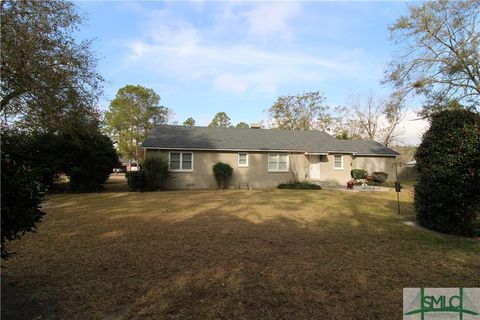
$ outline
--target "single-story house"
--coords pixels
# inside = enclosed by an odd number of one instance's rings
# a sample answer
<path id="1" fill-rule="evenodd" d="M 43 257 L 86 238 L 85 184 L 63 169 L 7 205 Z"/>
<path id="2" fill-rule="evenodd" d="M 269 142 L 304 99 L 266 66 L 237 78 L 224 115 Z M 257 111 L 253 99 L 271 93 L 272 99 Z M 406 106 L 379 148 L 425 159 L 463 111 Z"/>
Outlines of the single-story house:
<path id="1" fill-rule="evenodd" d="M 166 187 L 172 189 L 203 189 L 216 188 L 212 167 L 218 161 L 228 163 L 233 169 L 233 175 L 227 184 L 232 188 L 274 188 L 280 183 L 292 181 L 308 181 L 322 185 L 330 184 L 343 185 L 351 179 L 350 174 L 351 169 L 364 169 L 371 173 L 379 170 L 388 173 L 390 181 L 395 179 L 395 160 L 398 153 L 378 143 L 371 141 L 339 140 L 322 131 L 283 130 L 278 129 L 189 127 L 185 126 L 161 125 L 152 130 L 142 144 L 146 157 L 163 156 L 169 161 L 169 166 L 172 176 Z"/>

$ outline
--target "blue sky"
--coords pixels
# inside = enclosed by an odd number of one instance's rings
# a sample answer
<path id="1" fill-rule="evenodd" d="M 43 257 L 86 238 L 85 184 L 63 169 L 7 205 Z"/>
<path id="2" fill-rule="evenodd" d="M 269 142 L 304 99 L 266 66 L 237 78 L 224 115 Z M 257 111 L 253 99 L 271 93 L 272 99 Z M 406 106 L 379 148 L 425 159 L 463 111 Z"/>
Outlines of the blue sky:
<path id="1" fill-rule="evenodd" d="M 117 90 L 127 84 L 138 84 L 154 89 L 162 98 L 161 103 L 174 111 L 173 120 L 181 124 L 188 116 L 196 119 L 198 125 L 207 125 L 217 112 L 225 111 L 235 124 L 241 121 L 251 123 L 267 119 L 266 111 L 280 95 L 291 95 L 311 91 L 319 91 L 325 95 L 329 106 L 345 105 L 352 94 L 365 94 L 371 92 L 377 95 L 387 94 L 391 89 L 380 84 L 384 70 L 395 49 L 389 40 L 388 26 L 408 10 L 405 2 L 164 2 L 143 1 L 137 2 L 87 1 L 76 3 L 81 13 L 88 19 L 79 33 L 79 38 L 94 38 L 93 49 L 99 57 L 99 69 L 106 80 L 105 93 L 99 104 L 105 111 Z M 404 144 L 418 143 L 423 124 L 410 121 L 403 123 Z M 413 110 L 409 118 L 414 118 Z"/>

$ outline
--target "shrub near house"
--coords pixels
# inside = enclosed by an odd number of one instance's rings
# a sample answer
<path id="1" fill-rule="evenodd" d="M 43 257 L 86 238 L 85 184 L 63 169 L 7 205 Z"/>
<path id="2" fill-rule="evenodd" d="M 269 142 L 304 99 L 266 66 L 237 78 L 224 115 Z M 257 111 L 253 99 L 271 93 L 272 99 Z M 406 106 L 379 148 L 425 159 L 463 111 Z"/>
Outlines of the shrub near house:
<path id="1" fill-rule="evenodd" d="M 442 232 L 470 236 L 475 235 L 480 202 L 480 114 L 465 110 L 445 110 L 433 116 L 430 129 L 424 134 L 422 142 L 418 148 L 416 154 L 418 176 L 415 188 L 414 206 L 417 212 L 417 220 L 426 227 Z"/>
<path id="2" fill-rule="evenodd" d="M 170 177 L 170 173 L 168 169 L 168 161 L 163 157 L 152 157 L 146 159 L 142 164 L 140 170 L 127 172 L 126 175 L 128 185 L 130 191 L 155 191 L 161 188 L 166 180 Z"/>
<path id="3" fill-rule="evenodd" d="M 2 134 L 2 147 L 13 159 L 25 161 L 41 177 L 41 181 L 47 188 L 51 189 L 57 181 L 59 176 L 63 174 L 69 178 L 69 191 L 92 191 L 99 190 L 108 178 L 114 167 L 118 166 L 118 158 L 111 139 L 95 130 L 73 129 L 67 132 L 53 133 L 41 133 L 27 134 L 22 132 L 6 131 Z"/>
<path id="4" fill-rule="evenodd" d="M 215 178 L 217 182 L 218 189 L 224 189 L 228 180 L 232 175 L 233 173 L 233 169 L 230 165 L 226 163 L 218 162 L 212 167 Z"/>
<path id="5" fill-rule="evenodd" d="M 164 182 L 170 175 L 168 167 L 168 161 L 163 157 L 152 157 L 147 159 L 142 163 L 141 170 L 145 171 L 146 185 L 146 189 L 152 191 L 157 190 L 161 188 Z"/>
<path id="6" fill-rule="evenodd" d="M 354 169 L 352 170 L 351 171 L 351 175 L 352 179 L 358 180 L 359 179 L 365 179 L 367 177 L 368 173 L 366 170 L 362 169 Z"/>
<path id="7" fill-rule="evenodd" d="M 138 170 L 140 171 L 130 171 L 125 173 L 125 178 L 126 176 L 128 186 L 130 191 L 138 191 L 142 192 L 145 191 L 146 187 L 146 176 L 144 171 L 142 170 Z"/>
<path id="8" fill-rule="evenodd" d="M 385 183 L 388 177 L 388 174 L 384 172 L 373 172 L 372 175 L 373 178 L 376 183 L 381 184 Z"/>

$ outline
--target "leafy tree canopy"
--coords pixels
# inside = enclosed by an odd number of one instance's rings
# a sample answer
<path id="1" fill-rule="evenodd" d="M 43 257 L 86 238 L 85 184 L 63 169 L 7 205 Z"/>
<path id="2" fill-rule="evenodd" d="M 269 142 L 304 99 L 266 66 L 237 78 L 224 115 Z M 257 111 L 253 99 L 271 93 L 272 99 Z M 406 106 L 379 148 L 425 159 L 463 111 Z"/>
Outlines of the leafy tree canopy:
<path id="1" fill-rule="evenodd" d="M 118 165 L 118 156 L 109 137 L 102 134 L 99 130 L 93 131 L 81 127 L 68 132 L 54 133 L 30 133 L 13 130 L 3 130 L 2 135 L 2 150 L 8 157 L 17 161 L 21 160 L 35 173 L 41 183 L 50 189 L 60 174 L 64 174 L 69 177 L 71 191 L 93 191 L 101 188 L 102 184 L 106 181 L 113 168 Z"/>
<path id="2" fill-rule="evenodd" d="M 191 117 L 190 117 L 184 121 L 183 124 L 185 126 L 194 127 L 195 125 L 195 120 Z"/>
<path id="3" fill-rule="evenodd" d="M 0 4 L 2 25 L 1 32 L 1 56 L 0 109 L 4 114 L 3 119 L 11 119 L 15 125 L 30 130 L 52 131 L 65 130 L 80 123 L 98 125 L 98 113 L 94 106 L 100 93 L 103 80 L 96 70 L 96 60 L 90 50 L 91 41 L 77 41 L 74 35 L 83 19 L 77 12 L 73 3 L 68 1 L 25 1 L 1 0 Z M 76 121 L 65 121 L 65 118 L 72 118 Z"/>
<path id="4" fill-rule="evenodd" d="M 248 128 L 250 127 L 247 123 L 243 122 L 239 122 L 236 126 L 236 128 Z"/>
<path id="5" fill-rule="evenodd" d="M 209 127 L 230 127 L 231 125 L 231 120 L 225 112 L 218 112 L 212 120 L 210 124 L 209 123 Z"/>
<path id="6" fill-rule="evenodd" d="M 480 12 L 480 0 L 455 1 L 449 0 L 428 1 L 409 6 L 409 15 L 401 16 L 390 28 L 391 38 L 398 47 L 400 54 L 394 57 L 385 73 L 385 81 L 393 84 L 401 94 L 407 94 L 411 92 L 423 95 L 427 98 L 423 114 L 428 115 L 432 106 L 445 105 L 447 101 L 454 99 L 471 108 L 477 108 L 480 103 L 480 36 L 478 23 Z"/>
<path id="7" fill-rule="evenodd" d="M 128 85 L 119 89 L 115 98 L 111 103 L 109 109 L 105 114 L 105 118 L 107 129 L 112 137 L 118 144 L 118 148 L 122 156 L 126 158 L 139 160 L 143 159 L 143 155 L 140 151 L 141 144 L 151 130 L 156 126 L 160 124 L 167 124 L 169 117 L 169 109 L 160 105 L 160 96 L 151 89 L 138 85 Z"/>

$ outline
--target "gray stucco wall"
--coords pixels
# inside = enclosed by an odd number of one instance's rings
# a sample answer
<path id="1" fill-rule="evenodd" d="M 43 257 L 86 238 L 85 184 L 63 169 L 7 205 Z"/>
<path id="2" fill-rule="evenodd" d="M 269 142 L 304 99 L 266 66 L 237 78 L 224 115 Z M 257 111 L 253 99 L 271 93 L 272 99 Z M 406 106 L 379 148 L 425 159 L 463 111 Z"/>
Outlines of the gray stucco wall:
<path id="1" fill-rule="evenodd" d="M 387 181 L 395 181 L 396 178 L 395 173 L 395 167 L 396 163 L 395 161 L 396 157 L 390 157 L 368 156 L 356 156 L 353 162 L 354 164 L 353 166 L 357 169 L 365 169 L 370 174 L 376 171 L 382 171 L 388 173 L 388 177 Z"/>
<path id="2" fill-rule="evenodd" d="M 252 152 L 248 152 L 248 167 L 242 167 L 238 166 L 238 152 L 232 152 L 189 151 L 184 152 L 193 152 L 193 172 L 172 172 L 172 176 L 167 183 L 166 187 L 170 189 L 211 189 L 216 188 L 216 182 L 213 175 L 212 167 L 215 163 L 220 162 L 228 163 L 233 169 L 233 175 L 228 184 L 229 188 L 238 188 L 247 183 L 249 187 L 256 189 L 261 188 L 274 188 L 280 183 L 299 180 L 301 181 L 305 180 L 305 168 L 308 168 L 308 163 L 304 154 L 289 153 L 289 164 L 290 168 L 289 172 L 268 172 L 268 153 Z M 168 159 L 169 151 L 147 149 L 147 157 L 162 155 Z"/>
<path id="3" fill-rule="evenodd" d="M 219 161 L 229 164 L 233 169 L 233 175 L 228 184 L 228 188 L 235 188 L 246 187 L 247 182 L 250 188 L 258 189 L 265 188 L 275 188 L 278 184 L 291 181 L 301 181 L 310 180 L 310 169 L 309 158 L 302 153 L 289 153 L 289 172 L 268 172 L 268 152 L 248 152 L 248 167 L 242 167 L 238 165 L 238 152 L 186 151 L 193 153 L 193 172 L 172 172 L 172 177 L 167 181 L 166 188 L 179 190 L 190 189 L 216 189 L 216 182 L 213 175 L 212 166 Z M 350 170 L 356 168 L 365 169 L 370 173 L 374 171 L 386 171 L 389 175 L 389 180 L 394 179 L 395 173 L 395 157 L 353 157 L 348 154 L 343 154 L 343 169 L 334 169 L 334 154 L 324 156 L 320 156 L 319 173 L 320 179 L 314 180 L 322 185 L 343 185 L 350 179 Z M 169 150 L 146 149 L 146 157 L 162 156 L 168 159 Z"/>

